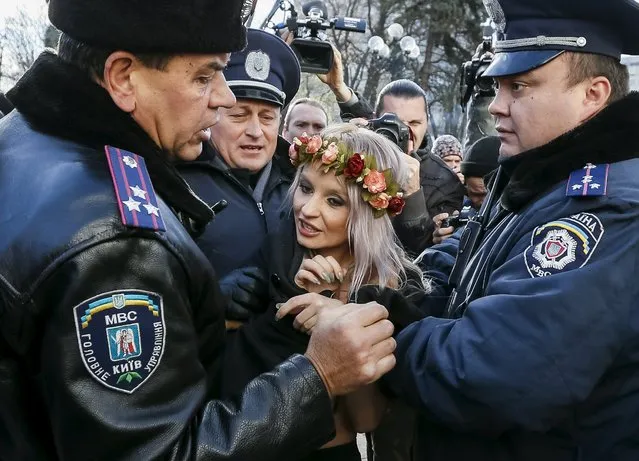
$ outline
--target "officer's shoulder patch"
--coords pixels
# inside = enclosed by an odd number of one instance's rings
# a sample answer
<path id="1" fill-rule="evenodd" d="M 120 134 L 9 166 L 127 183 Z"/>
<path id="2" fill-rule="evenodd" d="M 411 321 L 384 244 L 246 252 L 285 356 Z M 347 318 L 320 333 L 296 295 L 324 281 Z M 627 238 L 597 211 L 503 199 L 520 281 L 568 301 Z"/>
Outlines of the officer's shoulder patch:
<path id="1" fill-rule="evenodd" d="M 566 188 L 566 196 L 576 197 L 591 196 L 605 196 L 607 192 L 609 164 L 604 164 L 596 165 L 589 163 L 582 168 L 571 173 Z"/>
<path id="2" fill-rule="evenodd" d="M 122 223 L 127 226 L 162 231 L 166 230 L 158 205 L 158 201 L 145 164 L 144 158 L 133 153 L 110 146 L 105 146 L 105 151 L 115 191 Z"/>
<path id="3" fill-rule="evenodd" d="M 604 232 L 604 228 L 598 217 L 590 213 L 580 213 L 547 223 L 534 229 L 531 238 L 531 243 L 524 253 L 525 265 L 532 278 L 549 276 L 557 273 L 582 267 L 588 262 L 595 250 Z"/>
<path id="4" fill-rule="evenodd" d="M 139 290 L 127 289 L 100 294 L 77 305 L 73 309 L 80 354 L 86 368 L 93 378 L 108 388 L 130 394 L 139 388 L 156 370 L 161 360 L 164 351 L 166 331 L 163 313 L 162 296 L 156 293 Z"/>

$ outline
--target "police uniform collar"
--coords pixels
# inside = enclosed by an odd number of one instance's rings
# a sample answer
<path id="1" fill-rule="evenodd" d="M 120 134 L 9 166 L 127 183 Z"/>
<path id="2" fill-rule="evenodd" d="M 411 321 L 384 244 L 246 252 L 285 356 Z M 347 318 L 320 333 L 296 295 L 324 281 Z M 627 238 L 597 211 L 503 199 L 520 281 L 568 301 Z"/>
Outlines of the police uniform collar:
<path id="1" fill-rule="evenodd" d="M 500 158 L 500 168 L 511 177 L 501 197 L 503 207 L 513 211 L 518 211 L 539 195 L 560 182 L 568 179 L 570 173 L 581 168 L 588 163 L 597 164 L 613 163 L 639 157 L 639 93 L 635 92 L 610 105 L 584 124 L 544 145 L 512 157 Z"/>

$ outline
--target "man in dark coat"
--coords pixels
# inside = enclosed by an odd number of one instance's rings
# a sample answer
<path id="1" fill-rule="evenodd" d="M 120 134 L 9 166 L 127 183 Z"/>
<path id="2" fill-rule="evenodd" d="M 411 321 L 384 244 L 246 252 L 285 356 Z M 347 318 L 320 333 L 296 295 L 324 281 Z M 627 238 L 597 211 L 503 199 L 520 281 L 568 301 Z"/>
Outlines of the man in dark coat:
<path id="1" fill-rule="evenodd" d="M 288 158 L 289 143 L 278 135 L 282 107 L 293 99 L 300 85 L 300 66 L 294 52 L 278 37 L 256 29 L 248 29 L 248 46 L 241 52 L 233 53 L 224 75 L 237 100 L 236 106 L 220 110 L 219 121 L 212 129 L 211 142 L 205 144 L 203 153 L 196 161 L 180 163 L 178 167 L 193 190 L 210 205 L 225 199 L 228 205 L 215 221 L 195 240 L 221 278 L 235 269 L 244 267 L 260 249 L 268 234 L 276 233 L 279 228 L 282 206 L 295 171 Z"/>
<path id="2" fill-rule="evenodd" d="M 427 318 L 406 328 L 398 337 L 398 364 L 388 381 L 400 396 L 422 411 L 416 460 L 530 461 L 633 461 L 639 459 L 637 408 L 639 404 L 639 319 L 636 276 L 639 265 L 639 94 L 628 94 L 628 71 L 619 61 L 622 53 L 639 54 L 639 4 L 622 0 L 608 2 L 604 8 L 596 1 L 486 0 L 485 4 L 500 33 L 494 61 L 484 75 L 496 78 L 499 87 L 490 108 L 501 142 L 500 170 L 480 213 L 483 228 L 478 245 L 467 245 L 478 226 L 467 226 L 458 246 L 465 262 L 446 310 L 446 318 Z M 450 238 L 445 246 L 458 241 Z"/>
<path id="3" fill-rule="evenodd" d="M 235 99 L 221 75 L 231 52 L 240 50 L 246 42 L 240 1 L 182 3 L 174 0 L 147 2 L 50 0 L 48 13 L 53 24 L 63 31 L 58 54 L 46 51 L 8 94 L 16 109 L 0 120 L 0 458 L 6 460 L 269 460 L 303 455 L 329 441 L 333 433 L 332 398 L 373 380 L 394 365 L 392 327 L 381 305 L 346 306 L 326 315 L 304 355 L 295 355 L 269 373 L 254 379 L 236 401 L 215 401 L 220 370 L 215 366 L 225 339 L 223 311 L 213 270 L 188 233 L 202 228 L 214 213 L 195 195 L 175 170 L 171 161 L 196 159 L 220 108 L 234 106 Z"/>

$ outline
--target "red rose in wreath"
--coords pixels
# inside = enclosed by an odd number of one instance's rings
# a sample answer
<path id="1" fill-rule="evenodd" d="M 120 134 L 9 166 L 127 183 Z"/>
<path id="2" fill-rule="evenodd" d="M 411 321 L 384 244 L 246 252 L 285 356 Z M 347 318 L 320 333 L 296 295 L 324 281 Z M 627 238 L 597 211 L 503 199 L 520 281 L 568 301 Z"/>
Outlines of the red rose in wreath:
<path id="1" fill-rule="evenodd" d="M 346 168 L 344 170 L 344 176 L 352 178 L 358 178 L 364 169 L 365 165 L 364 160 L 359 154 L 354 154 L 356 155 L 351 156 L 347 162 Z"/>
<path id="2" fill-rule="evenodd" d="M 392 215 L 397 215 L 401 213 L 402 212 L 405 205 L 405 200 L 401 197 L 392 197 L 389 201 L 388 208 L 387 206 L 387 211 Z"/>

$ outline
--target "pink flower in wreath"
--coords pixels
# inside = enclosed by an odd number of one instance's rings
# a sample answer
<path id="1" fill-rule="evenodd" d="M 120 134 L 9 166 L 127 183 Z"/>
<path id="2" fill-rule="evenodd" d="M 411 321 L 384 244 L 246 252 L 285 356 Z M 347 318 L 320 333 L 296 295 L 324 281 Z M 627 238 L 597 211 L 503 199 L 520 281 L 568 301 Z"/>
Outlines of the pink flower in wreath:
<path id="1" fill-rule="evenodd" d="M 295 163 L 298 159 L 298 146 L 294 143 L 290 145 L 288 154 L 290 159 L 292 163 Z"/>
<path id="2" fill-rule="evenodd" d="M 306 147 L 306 152 L 310 154 L 315 154 L 313 153 L 319 152 L 318 151 L 322 145 L 322 138 L 317 135 L 315 135 L 310 138 Z"/>
<path id="3" fill-rule="evenodd" d="M 302 132 L 304 133 L 300 136 L 294 138 L 294 143 L 298 144 L 299 145 L 308 143 L 310 138 L 306 132 Z"/>
<path id="4" fill-rule="evenodd" d="M 338 153 L 339 153 L 337 145 L 333 142 L 332 143 L 328 145 L 325 151 L 323 152 L 322 157 L 322 163 L 328 165 L 332 164 L 337 158 Z"/>
<path id="5" fill-rule="evenodd" d="M 371 170 L 369 174 L 365 176 L 364 180 L 364 184 L 370 193 L 375 194 L 385 191 L 387 187 L 385 180 L 384 174 L 376 170 Z"/>
<path id="6" fill-rule="evenodd" d="M 382 192 L 378 195 L 370 200 L 369 202 L 374 208 L 379 209 L 385 209 L 388 207 L 390 198 L 387 194 Z"/>

